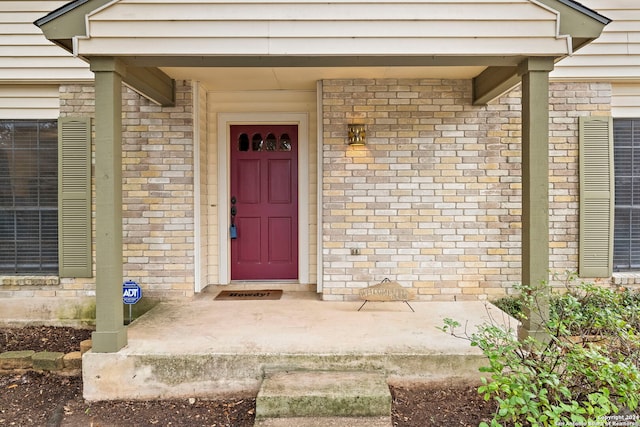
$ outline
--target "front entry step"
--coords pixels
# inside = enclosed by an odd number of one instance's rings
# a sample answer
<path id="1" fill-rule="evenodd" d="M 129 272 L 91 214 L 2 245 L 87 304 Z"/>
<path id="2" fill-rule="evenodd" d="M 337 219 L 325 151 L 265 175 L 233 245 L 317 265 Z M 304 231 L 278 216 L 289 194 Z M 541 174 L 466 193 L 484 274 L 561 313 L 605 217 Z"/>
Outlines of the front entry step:
<path id="1" fill-rule="evenodd" d="M 260 420 L 256 419 L 253 427 L 392 427 L 391 417 L 387 416 L 385 417 L 326 417 L 318 418 L 304 417 L 282 418 L 270 418 Z"/>
<path id="2" fill-rule="evenodd" d="M 285 426 L 359 426 L 391 426 L 391 394 L 384 375 L 376 372 L 336 371 L 285 371 L 269 373 L 264 380 L 256 398 L 256 426 L 266 427 Z"/>

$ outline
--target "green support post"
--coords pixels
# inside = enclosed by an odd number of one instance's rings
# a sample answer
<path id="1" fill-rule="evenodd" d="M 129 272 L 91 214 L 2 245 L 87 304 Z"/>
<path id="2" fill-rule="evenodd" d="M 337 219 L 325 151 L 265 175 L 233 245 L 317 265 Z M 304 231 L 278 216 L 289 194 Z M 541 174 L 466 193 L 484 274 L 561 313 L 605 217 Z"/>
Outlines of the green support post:
<path id="1" fill-rule="evenodd" d="M 96 222 L 96 330 L 92 336 L 92 351 L 105 353 L 118 351 L 127 344 L 127 339 L 122 306 L 123 260 L 122 236 L 122 77 L 126 72 L 125 66 L 114 58 L 101 58 L 91 59 L 91 69 L 95 74 L 95 95 L 96 101 L 95 140 Z"/>
<path id="2" fill-rule="evenodd" d="M 553 58 L 527 58 L 519 65 L 519 73 L 522 79 L 522 284 L 536 286 L 548 283 L 549 273 L 549 108 L 549 73 L 554 67 Z M 548 299 L 544 294 L 535 309 L 528 313 L 519 331 L 519 336 L 521 340 L 531 337 L 543 342 L 548 338 L 541 325 L 548 318 L 549 310 Z"/>

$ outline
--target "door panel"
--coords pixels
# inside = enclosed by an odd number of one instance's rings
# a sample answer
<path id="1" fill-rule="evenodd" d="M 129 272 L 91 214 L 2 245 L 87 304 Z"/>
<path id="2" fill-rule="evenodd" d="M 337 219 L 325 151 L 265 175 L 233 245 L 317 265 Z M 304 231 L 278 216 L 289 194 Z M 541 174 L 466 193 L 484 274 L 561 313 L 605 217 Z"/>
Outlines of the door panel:
<path id="1" fill-rule="evenodd" d="M 290 241 L 292 238 L 291 234 L 292 226 L 290 218 L 274 217 L 269 219 L 269 248 L 268 252 L 269 256 L 269 261 L 272 263 L 290 263 L 292 260 L 291 245 L 282 244 L 282 242 Z"/>
<path id="2" fill-rule="evenodd" d="M 241 203 L 249 203 L 256 204 L 260 203 L 260 177 L 261 173 L 260 169 L 261 165 L 259 159 L 239 159 L 237 163 L 237 177 L 238 181 L 237 190 L 235 194 L 238 199 L 243 201 Z"/>
<path id="3" fill-rule="evenodd" d="M 292 196 L 291 167 L 291 161 L 288 159 L 276 159 L 268 161 L 268 183 L 269 187 L 268 196 L 268 200 L 270 204 L 290 204 L 292 201 Z"/>
<path id="4" fill-rule="evenodd" d="M 235 220 L 238 229 L 237 248 L 237 264 L 248 264 L 260 262 L 260 249 L 259 245 L 251 244 L 251 236 L 259 236 L 261 233 L 261 217 L 240 217 Z"/>
<path id="5" fill-rule="evenodd" d="M 231 280 L 261 280 L 296 279 L 298 272 L 298 249 L 297 126 L 293 125 L 233 125 L 231 129 L 231 195 L 235 200 L 235 216 L 231 216 L 231 222 L 237 226 L 237 238 L 231 241 Z"/>

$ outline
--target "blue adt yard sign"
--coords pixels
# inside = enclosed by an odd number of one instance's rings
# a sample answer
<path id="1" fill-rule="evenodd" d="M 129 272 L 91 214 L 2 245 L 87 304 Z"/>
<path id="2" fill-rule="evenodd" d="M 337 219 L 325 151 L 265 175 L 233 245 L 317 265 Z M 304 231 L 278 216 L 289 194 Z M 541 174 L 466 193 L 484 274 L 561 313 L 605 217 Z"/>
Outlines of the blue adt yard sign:
<path id="1" fill-rule="evenodd" d="M 142 290 L 139 285 L 134 281 L 128 280 L 123 283 L 123 300 L 124 304 L 129 304 L 129 305 L 137 303 L 141 299 L 142 295 Z"/>

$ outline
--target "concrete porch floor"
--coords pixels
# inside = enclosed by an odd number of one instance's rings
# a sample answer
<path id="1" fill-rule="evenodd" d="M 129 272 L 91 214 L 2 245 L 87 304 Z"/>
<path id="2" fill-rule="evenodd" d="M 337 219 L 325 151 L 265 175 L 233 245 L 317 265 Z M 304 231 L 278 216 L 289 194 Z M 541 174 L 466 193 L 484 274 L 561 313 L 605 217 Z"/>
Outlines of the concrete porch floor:
<path id="1" fill-rule="evenodd" d="M 480 302 L 411 302 L 414 312 L 403 302 L 368 303 L 361 311 L 357 311 L 362 302 L 322 302 L 314 292 L 285 292 L 279 301 L 214 301 L 220 288 L 213 288 L 190 301 L 162 303 L 128 326 L 128 345 L 117 353 L 85 353 L 83 360 L 84 396 L 89 400 L 173 398 L 178 397 L 214 397 L 242 393 L 256 394 L 266 372 L 282 370 L 351 370 L 384 372 L 391 383 L 419 381 L 474 379 L 479 378 L 478 367 L 485 363 L 479 349 L 470 346 L 468 341 L 454 338 L 437 329 L 447 317 L 468 324 L 469 329 L 488 319 L 487 306 L 493 318 L 503 321 L 506 317 L 496 307 Z M 270 288 L 283 288 L 273 284 Z"/>

